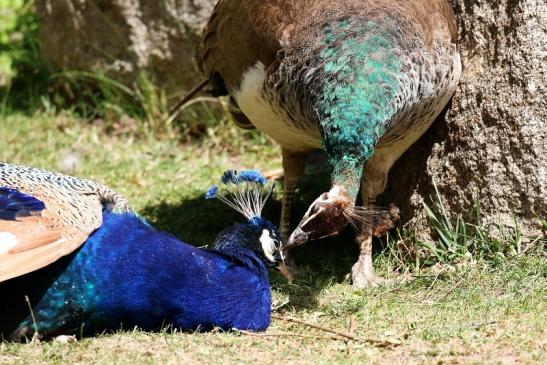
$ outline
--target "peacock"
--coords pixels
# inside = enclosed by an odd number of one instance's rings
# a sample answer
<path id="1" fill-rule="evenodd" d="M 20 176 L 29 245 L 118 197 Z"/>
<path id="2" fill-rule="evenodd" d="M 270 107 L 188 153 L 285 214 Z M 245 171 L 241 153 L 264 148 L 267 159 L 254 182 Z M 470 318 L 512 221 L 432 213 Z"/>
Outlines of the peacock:
<path id="1" fill-rule="evenodd" d="M 397 159 L 422 135 L 445 107 L 455 90 L 462 70 L 456 43 L 458 34 L 453 13 L 447 0 L 279 0 L 273 1 L 251 0 L 219 0 L 205 28 L 196 51 L 197 66 L 209 82 L 215 95 L 229 94 L 236 122 L 246 129 L 253 126 L 269 135 L 281 145 L 284 174 L 284 191 L 280 224 L 281 236 L 287 240 L 285 250 L 310 240 L 338 234 L 349 222 L 358 229 L 359 258 L 352 269 L 352 280 L 355 287 L 376 286 L 384 281 L 373 273 L 372 255 L 372 235 L 380 235 L 394 226 L 399 214 L 396 206 L 382 207 L 376 205 L 376 198 L 385 188 L 389 170 Z M 307 155 L 318 149 L 323 149 L 331 171 L 331 188 L 314 201 L 290 236 L 290 213 L 296 185 L 304 170 Z M 356 206 L 358 192 L 362 194 L 363 206 Z"/>
<path id="2" fill-rule="evenodd" d="M 7 339 L 19 339 L 36 335 L 45 338 L 62 334 L 86 335 L 109 330 L 138 327 L 150 331 L 165 326 L 187 330 L 209 330 L 216 327 L 226 330 L 234 328 L 257 331 L 265 330 L 269 326 L 271 302 L 268 268 L 276 268 L 282 261 L 281 238 L 277 227 L 260 215 L 268 196 L 268 181 L 256 170 L 234 171 L 229 169 L 222 177 L 220 186 L 215 185 L 207 191 L 206 199 L 218 198 L 244 215 L 249 221 L 223 230 L 216 238 L 212 249 L 201 249 L 180 241 L 170 234 L 158 231 L 129 208 L 127 200 L 109 188 L 95 182 L 29 167 L 0 163 L 0 298 L 0 337 Z"/>

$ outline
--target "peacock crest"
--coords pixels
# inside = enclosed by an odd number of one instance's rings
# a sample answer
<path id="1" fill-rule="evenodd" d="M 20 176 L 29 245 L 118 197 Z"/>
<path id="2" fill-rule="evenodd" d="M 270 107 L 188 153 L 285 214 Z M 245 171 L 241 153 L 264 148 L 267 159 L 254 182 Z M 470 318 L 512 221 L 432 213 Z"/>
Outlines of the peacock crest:
<path id="1" fill-rule="evenodd" d="M 212 185 L 205 194 L 205 199 L 210 199 L 217 198 L 244 216 L 253 224 L 260 217 L 262 210 L 273 190 L 275 183 L 268 184 L 268 180 L 257 170 L 244 170 L 239 172 L 235 170 L 226 170 L 223 174 L 219 185 Z"/>

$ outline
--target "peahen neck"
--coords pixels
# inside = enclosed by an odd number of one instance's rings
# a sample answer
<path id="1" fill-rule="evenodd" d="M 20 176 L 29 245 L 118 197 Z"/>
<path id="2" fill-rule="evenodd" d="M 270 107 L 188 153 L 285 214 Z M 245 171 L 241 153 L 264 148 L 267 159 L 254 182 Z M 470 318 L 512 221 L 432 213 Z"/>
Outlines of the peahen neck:
<path id="1" fill-rule="evenodd" d="M 332 170 L 332 184 L 344 187 L 354 200 L 357 196 L 365 162 L 373 155 L 375 146 L 395 112 L 396 97 L 399 91 L 398 75 L 400 68 L 400 63 L 397 50 L 399 41 L 398 33 L 390 30 L 388 19 L 381 24 L 371 20 L 364 24 L 347 20 L 340 20 L 323 26 L 323 41 L 325 46 L 318 55 L 323 73 L 318 88 L 314 105 L 319 118 L 323 145 Z"/>

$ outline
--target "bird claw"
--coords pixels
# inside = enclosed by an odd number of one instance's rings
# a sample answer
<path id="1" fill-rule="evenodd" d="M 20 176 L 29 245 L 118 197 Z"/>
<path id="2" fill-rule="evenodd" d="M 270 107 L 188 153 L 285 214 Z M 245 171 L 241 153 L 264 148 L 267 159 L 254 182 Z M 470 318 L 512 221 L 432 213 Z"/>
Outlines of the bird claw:
<path id="1" fill-rule="evenodd" d="M 374 274 L 370 275 L 360 276 L 352 276 L 352 283 L 353 287 L 357 289 L 370 288 L 375 288 L 381 286 L 387 286 L 391 284 L 391 280 L 386 279 L 379 277 Z"/>
<path id="2" fill-rule="evenodd" d="M 60 335 L 56 337 L 55 336 L 54 341 L 63 344 L 67 344 L 77 342 L 77 340 L 75 336 L 73 335 Z"/>
<path id="3" fill-rule="evenodd" d="M 357 289 L 368 288 L 376 288 L 374 287 L 389 285 L 392 281 L 376 276 L 372 267 L 368 266 L 364 263 L 359 261 L 352 267 L 351 276 L 351 280 L 353 287 Z"/>

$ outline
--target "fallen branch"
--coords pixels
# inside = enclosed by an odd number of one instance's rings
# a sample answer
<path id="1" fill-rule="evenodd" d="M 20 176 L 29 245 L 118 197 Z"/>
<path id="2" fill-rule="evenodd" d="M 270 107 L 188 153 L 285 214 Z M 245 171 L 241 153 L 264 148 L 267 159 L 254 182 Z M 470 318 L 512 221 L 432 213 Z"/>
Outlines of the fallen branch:
<path id="1" fill-rule="evenodd" d="M 259 333 L 250 331 L 242 330 L 238 330 L 240 333 L 251 336 L 258 337 L 295 337 L 315 339 L 323 339 L 343 341 L 348 341 L 347 339 L 340 336 L 333 335 L 327 336 L 317 336 L 300 334 L 290 333 Z"/>
<path id="2" fill-rule="evenodd" d="M 340 336 L 353 341 L 358 342 L 365 344 L 371 344 L 378 347 L 393 347 L 401 345 L 402 341 L 397 339 L 397 340 L 390 339 L 386 340 L 382 340 L 369 338 L 365 338 L 357 337 L 351 334 L 344 331 L 332 329 L 292 317 L 286 317 L 274 315 L 272 313 L 271 318 L 304 325 L 309 327 Z"/>
<path id="3" fill-rule="evenodd" d="M 350 318 L 348 331 L 352 336 L 355 332 L 357 324 L 356 318 L 353 314 Z M 346 352 L 349 356 L 352 352 L 352 344 L 351 340 L 347 339 L 346 342 Z"/>

